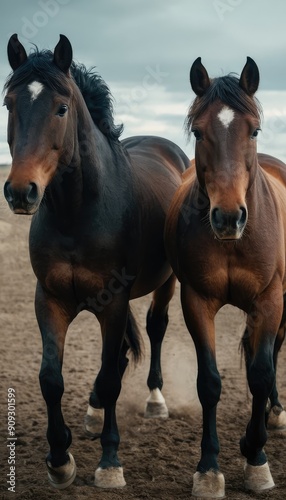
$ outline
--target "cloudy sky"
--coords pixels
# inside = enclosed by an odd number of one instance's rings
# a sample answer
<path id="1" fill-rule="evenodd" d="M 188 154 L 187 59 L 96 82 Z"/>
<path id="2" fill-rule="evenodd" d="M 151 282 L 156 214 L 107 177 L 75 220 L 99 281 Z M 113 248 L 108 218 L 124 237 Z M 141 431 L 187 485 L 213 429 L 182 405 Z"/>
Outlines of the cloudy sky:
<path id="1" fill-rule="evenodd" d="M 124 122 L 125 127 L 123 137 L 140 134 L 152 134 L 164 136 L 179 144 L 189 156 L 193 156 L 193 142 L 188 143 L 183 130 L 184 119 L 189 105 L 194 97 L 189 84 L 189 68 L 198 55 L 212 77 L 234 72 L 240 74 L 248 55 L 257 62 L 260 71 L 261 83 L 257 95 L 264 109 L 263 131 L 259 138 L 258 149 L 286 161 L 286 0 L 56 0 L 2 0 L 0 23 L 0 77 L 3 85 L 10 70 L 6 54 L 6 47 L 9 36 L 16 32 L 28 52 L 34 43 L 40 48 L 55 48 L 60 32 L 68 36 L 73 46 L 75 60 L 88 66 L 95 66 L 110 88 L 115 100 L 116 123 Z M 0 163 L 10 162 L 10 158 L 6 142 L 6 109 L 0 107 Z"/>

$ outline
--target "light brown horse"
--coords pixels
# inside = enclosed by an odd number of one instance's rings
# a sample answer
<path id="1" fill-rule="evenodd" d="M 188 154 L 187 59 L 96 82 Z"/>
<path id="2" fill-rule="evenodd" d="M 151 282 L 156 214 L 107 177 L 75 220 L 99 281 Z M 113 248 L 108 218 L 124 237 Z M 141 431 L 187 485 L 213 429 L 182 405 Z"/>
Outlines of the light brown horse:
<path id="1" fill-rule="evenodd" d="M 247 325 L 242 343 L 245 353 L 248 384 L 253 397 L 252 412 L 245 435 L 240 442 L 241 453 L 247 458 L 245 469 L 245 488 L 256 491 L 272 488 L 274 483 L 270 473 L 264 448 L 267 439 L 265 414 L 268 398 L 278 414 L 278 425 L 285 424 L 285 414 L 279 401 L 275 383 L 277 354 L 284 338 L 283 294 L 285 290 L 286 182 L 286 165 L 271 156 L 257 154 L 256 138 L 260 127 L 260 106 L 254 96 L 259 84 L 259 73 L 256 63 L 249 57 L 239 79 L 231 75 L 211 80 L 199 57 L 191 67 L 190 78 L 192 87 L 197 96 L 190 108 L 186 123 L 187 131 L 192 131 L 196 139 L 195 160 L 183 176 L 183 183 L 176 193 L 167 218 L 166 237 L 167 250 L 174 270 L 181 283 L 181 301 L 186 324 L 195 344 L 198 362 L 197 389 L 203 412 L 203 433 L 201 447 L 201 457 L 194 476 L 193 495 L 201 497 L 222 498 L 224 494 L 224 476 L 219 470 L 218 460 L 219 444 L 216 427 L 216 409 L 221 390 L 221 381 L 216 362 L 214 321 L 216 313 L 224 304 L 233 304 L 247 313 Z"/>
<path id="2" fill-rule="evenodd" d="M 62 368 L 65 339 L 69 325 L 81 310 L 87 310 L 94 314 L 100 323 L 102 335 L 102 362 L 89 401 L 87 431 L 94 433 L 94 422 L 98 409 L 104 408 L 104 421 L 101 435 L 102 455 L 95 473 L 95 485 L 102 487 L 119 487 L 125 484 L 122 467 L 118 457 L 119 435 L 116 418 L 116 402 L 121 390 L 121 379 L 128 362 L 126 355 L 130 348 L 138 359 L 140 351 L 137 328 L 129 307 L 129 300 L 154 291 L 153 298 L 147 317 L 147 330 L 151 345 L 151 358 L 148 386 L 150 390 L 147 416 L 167 416 L 167 408 L 161 393 L 162 383 L 160 360 L 161 346 L 168 321 L 168 305 L 174 291 L 175 279 L 165 253 L 164 242 L 165 217 L 175 190 L 181 182 L 181 174 L 190 161 L 180 148 L 170 141 L 156 137 L 135 137 L 119 142 L 122 127 L 114 126 L 112 100 L 108 87 L 99 75 L 72 61 L 72 48 L 68 39 L 62 34 L 54 52 L 34 50 L 29 56 L 15 34 L 8 42 L 8 58 L 13 71 L 6 84 L 5 103 L 9 111 L 8 140 L 12 157 L 12 168 L 4 188 L 4 194 L 11 209 L 17 214 L 33 214 L 30 233 L 30 258 L 37 280 L 35 304 L 37 318 L 43 341 L 43 354 L 40 375 L 41 390 L 47 406 L 48 420 L 47 436 L 50 448 L 47 458 L 48 478 L 54 487 L 61 489 L 71 485 L 76 475 L 75 461 L 69 450 L 72 440 L 71 432 L 64 420 L 61 403 L 64 387 Z"/>

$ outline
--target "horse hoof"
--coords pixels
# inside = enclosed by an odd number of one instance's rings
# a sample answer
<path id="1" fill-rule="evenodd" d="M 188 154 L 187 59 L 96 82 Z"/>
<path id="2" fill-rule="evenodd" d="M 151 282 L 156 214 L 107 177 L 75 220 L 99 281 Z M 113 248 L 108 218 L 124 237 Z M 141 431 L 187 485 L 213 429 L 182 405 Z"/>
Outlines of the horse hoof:
<path id="1" fill-rule="evenodd" d="M 110 488 L 120 488 L 126 485 L 123 473 L 123 467 L 114 467 L 104 468 L 98 467 L 95 472 L 95 478 L 94 483 L 96 487 L 105 489 Z"/>
<path id="2" fill-rule="evenodd" d="M 225 496 L 225 482 L 223 474 L 221 472 L 210 470 L 205 473 L 196 472 L 193 477 L 193 483 L 192 496 L 199 498 L 213 498 L 211 499 L 224 498 Z"/>
<path id="3" fill-rule="evenodd" d="M 286 412 L 283 408 L 278 406 L 274 406 L 270 411 L 268 415 L 267 426 L 268 429 L 275 430 L 279 430 L 286 429 Z"/>
<path id="4" fill-rule="evenodd" d="M 169 414 L 167 406 L 165 402 L 165 400 L 160 390 L 158 388 L 151 391 L 149 396 L 146 401 L 146 406 L 144 416 L 146 418 L 168 418 Z"/>
<path id="5" fill-rule="evenodd" d="M 260 466 L 254 466 L 246 463 L 244 469 L 244 485 L 246 490 L 249 490 L 257 493 L 258 492 L 271 489 L 275 487 L 275 483 L 274 482 L 267 462 Z"/>
<path id="6" fill-rule="evenodd" d="M 72 484 L 76 476 L 76 466 L 75 461 L 71 453 L 68 453 L 69 457 L 69 461 L 65 464 L 59 467 L 53 467 L 50 462 L 46 462 L 48 470 L 48 477 L 50 484 L 54 487 L 58 489 L 64 489 Z"/>
<path id="7" fill-rule="evenodd" d="M 96 409 L 89 405 L 84 420 L 84 427 L 86 435 L 90 438 L 93 439 L 99 438 L 101 434 L 103 426 L 103 414 L 104 410 L 102 409 Z"/>

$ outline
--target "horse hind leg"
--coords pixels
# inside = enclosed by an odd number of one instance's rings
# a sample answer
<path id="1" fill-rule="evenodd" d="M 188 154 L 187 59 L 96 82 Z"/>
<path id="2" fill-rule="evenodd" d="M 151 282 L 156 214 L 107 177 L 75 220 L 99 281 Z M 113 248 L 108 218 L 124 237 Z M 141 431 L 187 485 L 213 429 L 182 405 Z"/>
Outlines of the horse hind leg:
<path id="1" fill-rule="evenodd" d="M 134 362 L 138 361 L 140 354 L 140 341 L 139 343 L 140 333 L 130 308 L 127 321 L 126 334 L 121 349 L 119 361 L 119 370 L 121 378 L 122 378 L 128 365 L 129 361 L 127 357 L 127 353 L 130 348 L 134 357 Z M 100 438 L 104 420 L 104 411 L 97 395 L 95 385 L 90 395 L 88 408 L 84 420 L 85 435 L 91 439 L 96 439 Z"/>
<path id="2" fill-rule="evenodd" d="M 147 383 L 150 393 L 149 397 L 147 398 L 144 416 L 147 418 L 167 418 L 169 415 L 168 409 L 161 391 L 163 386 L 163 381 L 161 367 L 161 350 L 162 344 L 168 323 L 168 306 L 175 289 L 176 278 L 173 273 L 168 280 L 159 288 L 153 293 L 153 299 L 147 314 L 147 323 L 146 327 L 150 342 L 151 352 L 150 368 Z"/>
<path id="3" fill-rule="evenodd" d="M 279 400 L 277 387 L 276 382 L 277 368 L 278 354 L 283 343 L 285 336 L 286 309 L 285 306 L 285 295 L 284 298 L 284 305 L 283 314 L 281 322 L 275 342 L 274 349 L 274 353 L 273 357 L 275 373 L 275 382 L 273 388 L 269 397 L 269 404 L 267 410 L 266 416 L 267 428 L 273 430 L 281 430 L 286 429 L 286 412 L 283 407 Z"/>
<path id="4" fill-rule="evenodd" d="M 94 390 L 91 395 L 86 414 L 84 418 L 84 429 L 86 436 L 92 440 L 100 438 L 101 432 L 103 425 L 104 410 L 101 406 L 95 407 L 96 403 L 91 401 L 92 396 L 94 396 Z M 94 397 L 93 400 L 94 402 Z"/>

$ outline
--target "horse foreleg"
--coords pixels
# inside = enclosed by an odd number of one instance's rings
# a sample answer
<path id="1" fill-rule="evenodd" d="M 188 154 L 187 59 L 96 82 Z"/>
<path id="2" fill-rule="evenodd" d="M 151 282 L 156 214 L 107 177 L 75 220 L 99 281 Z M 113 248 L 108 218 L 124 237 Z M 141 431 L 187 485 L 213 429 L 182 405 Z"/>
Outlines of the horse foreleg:
<path id="1" fill-rule="evenodd" d="M 103 343 L 102 350 L 102 362 L 100 370 L 95 381 L 94 392 L 98 400 L 98 405 L 104 409 L 104 421 L 100 439 L 102 448 L 102 456 L 98 466 L 95 472 L 95 485 L 102 488 L 115 488 L 124 486 L 126 484 L 123 474 L 123 469 L 118 457 L 118 449 L 120 440 L 116 417 L 116 403 L 121 390 L 122 367 L 120 371 L 120 356 L 127 324 L 128 308 L 128 299 L 121 294 L 114 297 L 112 303 L 105 307 L 99 318 L 101 326 Z"/>
<path id="2" fill-rule="evenodd" d="M 50 446 L 50 451 L 46 459 L 49 481 L 55 488 L 62 489 L 67 487 L 74 481 L 76 474 L 76 466 L 72 455 L 68 451 L 72 441 L 71 431 L 65 424 L 62 413 L 61 406 L 61 400 L 64 390 L 64 384 L 62 374 L 62 366 L 64 345 L 67 328 L 72 319 L 69 314 L 65 312 L 58 302 L 46 294 L 38 283 L 36 294 L 35 305 L 37 319 L 42 337 L 43 347 L 42 362 L 39 376 L 41 389 L 44 398 L 47 406 L 48 420 L 47 438 Z"/>
<path id="3" fill-rule="evenodd" d="M 241 452 L 247 460 L 244 471 L 244 482 L 245 488 L 256 492 L 272 488 L 274 484 L 269 468 L 266 455 L 264 449 L 267 439 L 265 416 L 267 401 L 274 383 L 275 378 L 272 353 L 273 345 L 263 342 L 252 356 L 247 356 L 246 360 L 247 376 L 249 387 L 253 397 L 252 406 L 252 415 L 247 427 L 245 435 L 240 441 L 240 446 Z"/>
<path id="4" fill-rule="evenodd" d="M 248 337 L 247 350 L 245 351 L 247 376 L 249 387 L 253 397 L 251 418 L 247 426 L 245 435 L 240 442 L 240 447 L 242 454 L 246 457 L 247 461 L 244 473 L 245 488 L 254 491 L 261 491 L 273 488 L 274 484 L 269 468 L 266 455 L 264 449 L 267 439 L 265 419 L 265 414 L 267 402 L 275 383 L 275 372 L 273 355 L 276 333 L 279 327 L 279 319 L 282 315 L 282 293 L 279 301 L 279 289 L 274 288 L 273 283 L 256 301 L 247 319 Z M 264 307 L 267 303 L 268 308 Z"/>
<path id="5" fill-rule="evenodd" d="M 84 420 L 84 426 L 86 434 L 89 438 L 94 439 L 100 438 L 101 433 L 103 425 L 104 417 L 104 412 L 96 392 L 96 384 L 94 387 L 90 395 L 88 408 Z M 123 343 L 120 353 L 119 364 L 119 370 L 121 378 L 123 377 L 125 371 L 129 361 L 127 357 L 127 353 L 130 347 L 125 337 Z M 128 316 L 127 329 L 132 328 L 132 322 L 129 314 Z M 127 334 L 128 337 L 128 331 Z"/>
<path id="6" fill-rule="evenodd" d="M 188 285 L 182 285 L 181 290 L 182 307 L 187 327 L 193 339 L 196 348 L 198 365 L 197 387 L 199 400 L 202 406 L 203 416 L 203 432 L 201 444 L 201 457 L 197 466 L 197 470 L 193 477 L 193 484 L 192 495 L 196 497 L 205 498 L 223 498 L 225 494 L 225 483 L 223 474 L 219 470 L 218 460 L 219 448 L 219 442 L 217 434 L 216 421 L 216 409 L 220 398 L 221 388 L 221 379 L 217 368 L 215 352 L 215 337 L 214 318 L 219 306 L 215 302 L 205 300 L 201 297 Z"/>
<path id="7" fill-rule="evenodd" d="M 161 350 L 162 344 L 168 323 L 168 307 L 175 290 L 176 277 L 172 274 L 168 280 L 159 288 L 154 292 L 152 302 L 147 314 L 147 323 L 146 327 L 150 342 L 151 352 L 150 368 L 147 383 L 150 393 L 149 397 L 147 398 L 145 412 L 144 416 L 148 418 L 167 418 L 169 415 L 168 409 L 161 391 L 162 390 L 163 382 L 161 367 Z"/>
<path id="8" fill-rule="evenodd" d="M 285 335 L 286 312 L 286 308 L 285 304 L 286 300 L 285 294 L 284 296 L 283 313 L 282 318 L 274 346 L 274 357 L 273 355 L 275 374 L 275 381 L 274 386 L 269 397 L 270 403 L 269 408 L 267 412 L 267 416 L 266 420 L 268 429 L 279 430 L 286 428 L 286 412 L 283 407 L 279 400 L 277 387 L 276 383 L 277 373 L 277 368 L 278 354 L 284 341 Z"/>

